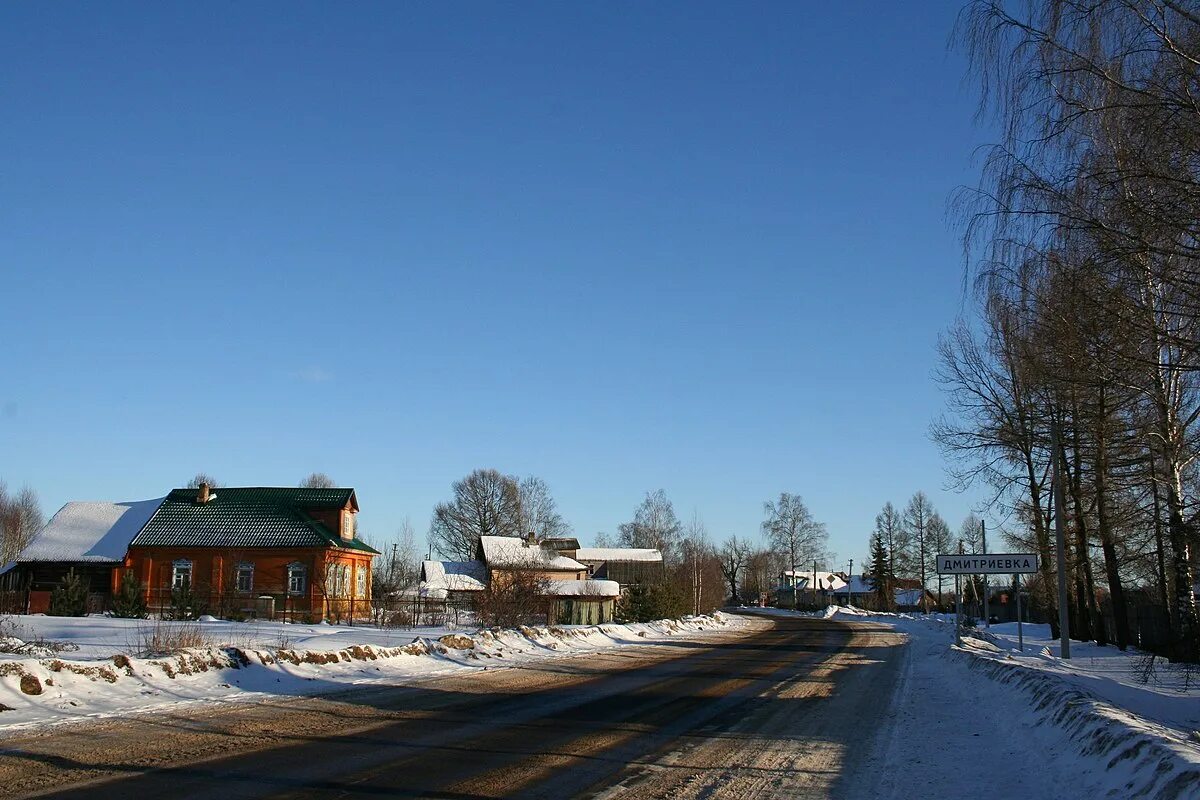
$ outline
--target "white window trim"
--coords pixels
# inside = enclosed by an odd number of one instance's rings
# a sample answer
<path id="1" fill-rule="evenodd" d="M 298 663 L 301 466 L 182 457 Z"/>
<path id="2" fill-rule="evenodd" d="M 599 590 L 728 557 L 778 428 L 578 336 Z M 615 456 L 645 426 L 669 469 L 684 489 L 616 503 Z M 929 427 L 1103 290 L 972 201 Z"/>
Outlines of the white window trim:
<path id="1" fill-rule="evenodd" d="M 306 565 L 299 562 L 292 562 L 287 565 L 286 572 L 286 586 L 287 594 L 295 596 L 305 594 L 307 590 L 307 582 L 308 578 Z M 293 589 L 293 583 L 294 579 L 298 579 L 299 585 L 299 589 Z"/>
<path id="2" fill-rule="evenodd" d="M 255 568 L 253 562 L 240 562 L 235 565 L 234 582 L 235 591 L 242 593 L 252 593 L 254 590 L 254 574 Z M 248 574 L 249 579 L 247 588 L 241 588 L 241 579 L 244 574 Z"/>
<path id="3" fill-rule="evenodd" d="M 194 575 L 194 562 L 187 559 L 177 559 L 172 564 L 171 587 L 172 590 L 192 587 Z M 186 573 L 187 579 L 186 584 L 181 584 L 180 577 Z"/>

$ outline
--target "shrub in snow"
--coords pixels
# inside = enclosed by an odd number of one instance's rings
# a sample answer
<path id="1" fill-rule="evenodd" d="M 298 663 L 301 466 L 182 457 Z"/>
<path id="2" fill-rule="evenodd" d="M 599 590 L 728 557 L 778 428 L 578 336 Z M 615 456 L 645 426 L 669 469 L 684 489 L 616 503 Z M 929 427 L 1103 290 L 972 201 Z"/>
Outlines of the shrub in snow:
<path id="1" fill-rule="evenodd" d="M 63 576 L 58 586 L 52 590 L 49 605 L 48 614 L 52 616 L 65 616 L 80 617 L 85 616 L 87 604 L 88 586 L 80 576 L 76 575 L 73 569 Z"/>
<path id="2" fill-rule="evenodd" d="M 173 588 L 171 595 L 170 604 L 164 614 L 164 618 L 172 620 L 195 620 L 207 614 L 209 610 L 205 598 L 208 592 L 202 591 L 194 591 L 190 585 Z"/>
<path id="3" fill-rule="evenodd" d="M 156 621 L 138 629 L 138 651 L 143 656 L 154 656 L 173 655 L 185 650 L 206 648 L 211 646 L 209 638 L 198 624 L 173 624 Z"/>
<path id="4" fill-rule="evenodd" d="M 615 616 L 617 622 L 650 622 L 656 620 L 679 617 L 687 611 L 687 601 L 680 589 L 671 583 L 665 582 L 645 583 L 638 581 L 628 588 L 616 605 Z"/>
<path id="5" fill-rule="evenodd" d="M 113 596 L 111 613 L 113 617 L 133 619 L 144 619 L 147 615 L 147 611 L 144 593 L 144 587 L 132 572 L 126 571 L 123 576 L 117 591 Z"/>

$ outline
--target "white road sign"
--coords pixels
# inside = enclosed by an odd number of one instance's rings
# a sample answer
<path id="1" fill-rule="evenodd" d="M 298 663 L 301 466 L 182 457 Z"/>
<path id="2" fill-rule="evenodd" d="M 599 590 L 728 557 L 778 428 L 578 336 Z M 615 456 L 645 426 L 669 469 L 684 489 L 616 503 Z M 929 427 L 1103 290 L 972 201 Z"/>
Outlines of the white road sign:
<path id="1" fill-rule="evenodd" d="M 936 560 L 936 570 L 938 574 L 1014 574 L 1035 573 L 1038 567 L 1036 554 L 987 554 L 985 555 L 937 555 Z"/>

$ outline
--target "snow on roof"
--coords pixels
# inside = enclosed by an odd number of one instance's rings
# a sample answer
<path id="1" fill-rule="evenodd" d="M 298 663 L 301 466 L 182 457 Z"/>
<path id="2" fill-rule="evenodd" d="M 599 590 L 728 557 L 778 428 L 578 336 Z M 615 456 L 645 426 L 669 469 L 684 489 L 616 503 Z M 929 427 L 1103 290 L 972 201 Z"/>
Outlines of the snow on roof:
<path id="1" fill-rule="evenodd" d="M 662 562 L 662 554 L 658 549 L 638 548 L 579 548 L 575 554 L 575 560 L 583 562 L 634 561 Z"/>
<path id="2" fill-rule="evenodd" d="M 555 597 L 616 597 L 620 595 L 620 586 L 616 581 L 604 580 L 550 580 L 546 589 L 546 594 Z"/>
<path id="3" fill-rule="evenodd" d="M 801 590 L 808 590 L 810 583 L 813 579 L 815 573 L 811 570 L 806 572 L 802 570 L 783 570 L 780 588 L 790 590 L 791 586 L 787 583 L 787 578 L 794 578 L 796 587 Z M 821 591 L 836 590 L 846 585 L 844 579 L 836 573 L 818 570 L 815 574 L 817 582 L 816 588 Z"/>
<path id="4" fill-rule="evenodd" d="M 924 594 L 924 590 L 919 589 L 903 589 L 895 591 L 895 601 L 897 605 L 904 606 L 915 606 L 921 604 Z"/>
<path id="5" fill-rule="evenodd" d="M 874 584 L 868 576 L 858 575 L 852 575 L 848 590 L 846 584 L 834 590 L 834 594 L 839 594 L 844 595 L 849 594 L 862 594 L 874 592 Z"/>
<path id="6" fill-rule="evenodd" d="M 18 562 L 122 562 L 130 543 L 159 507 L 164 498 L 150 500 L 119 503 L 101 502 L 70 502 L 63 506 L 35 536 L 18 558 Z"/>
<path id="7" fill-rule="evenodd" d="M 436 591 L 483 591 L 486 587 L 486 567 L 482 561 L 455 562 L 451 561 L 422 561 L 423 588 Z"/>
<path id="8" fill-rule="evenodd" d="M 499 536 L 484 536 L 480 538 L 483 559 L 489 568 L 534 568 L 555 571 L 581 571 L 587 568 L 575 560 L 559 554 L 536 543 L 531 544 L 522 538 Z"/>

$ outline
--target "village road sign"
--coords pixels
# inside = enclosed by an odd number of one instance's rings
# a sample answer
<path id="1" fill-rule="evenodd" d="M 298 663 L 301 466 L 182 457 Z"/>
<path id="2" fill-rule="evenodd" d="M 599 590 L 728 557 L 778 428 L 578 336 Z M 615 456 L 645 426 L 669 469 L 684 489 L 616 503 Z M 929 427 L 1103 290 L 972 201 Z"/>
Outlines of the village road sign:
<path id="1" fill-rule="evenodd" d="M 1021 574 L 1037 572 L 1038 567 L 1036 554 L 1001 554 L 967 555 L 954 554 L 956 555 L 937 555 L 936 560 L 936 570 L 938 574 Z"/>

